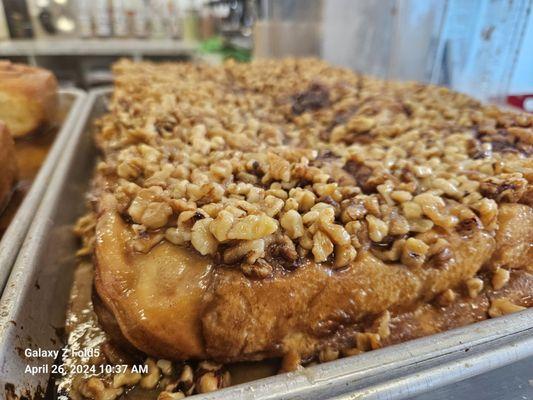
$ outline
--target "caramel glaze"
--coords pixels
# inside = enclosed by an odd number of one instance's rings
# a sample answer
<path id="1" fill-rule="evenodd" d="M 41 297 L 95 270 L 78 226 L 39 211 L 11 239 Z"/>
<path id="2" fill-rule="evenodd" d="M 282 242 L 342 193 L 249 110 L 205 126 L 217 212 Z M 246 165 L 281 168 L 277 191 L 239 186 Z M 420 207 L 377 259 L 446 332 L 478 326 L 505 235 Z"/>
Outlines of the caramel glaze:
<path id="1" fill-rule="evenodd" d="M 499 290 L 491 289 L 490 274 L 482 274 L 486 289 L 473 299 L 469 297 L 466 290 L 459 290 L 457 300 L 447 306 L 439 305 L 436 301 L 417 305 L 401 313 L 392 313 L 389 325 L 390 335 L 382 340 L 382 345 L 386 346 L 459 327 L 487 319 L 491 299 L 505 297 L 514 303 L 526 307 L 533 307 L 533 275 L 523 270 L 513 270 L 509 282 L 505 287 Z M 105 357 L 83 360 L 76 358 L 67 358 L 63 360 L 66 364 L 75 363 L 110 363 L 115 364 L 140 362 L 143 358 L 134 352 L 126 354 L 119 349 L 125 343 L 119 332 L 114 336 L 108 331 L 104 333 L 93 310 L 97 305 L 98 299 L 92 291 L 93 267 L 91 263 L 83 262 L 78 267 L 75 276 L 68 309 L 66 330 L 68 335 L 68 347 L 75 348 L 98 349 Z M 233 384 L 243 383 L 268 376 L 275 375 L 279 369 L 279 359 L 273 359 L 254 362 L 244 362 L 225 365 L 231 373 Z M 368 318 L 354 325 L 338 331 L 323 343 L 323 347 L 346 348 L 354 347 L 353 338 L 355 332 L 376 331 L 378 322 L 375 318 Z M 135 387 L 124 395 L 123 399 L 155 399 L 162 388 L 147 390 Z M 84 379 L 80 376 L 71 375 L 63 378 L 59 383 L 59 392 L 65 394 L 69 392 L 75 379 Z M 98 318 L 109 324 L 114 318 L 106 318 L 104 309 L 98 312 Z M 99 375 L 108 381 L 113 376 Z"/>
<path id="2" fill-rule="evenodd" d="M 67 313 L 65 330 L 67 335 L 66 349 L 86 350 L 86 354 L 96 350 L 102 357 L 83 358 L 66 355 L 61 362 L 68 367 L 72 365 L 96 365 L 105 363 L 116 364 L 143 364 L 145 357 L 134 349 L 128 348 L 120 333 L 112 328 L 106 332 L 100 327 L 99 320 L 108 327 L 115 321 L 109 313 L 106 315 L 101 302 L 95 294 L 93 288 L 94 269 L 92 263 L 84 261 L 77 266 L 74 276 Z M 230 364 L 225 366 L 231 373 L 233 385 L 265 377 L 275 375 L 279 368 L 279 360 L 274 359 L 261 362 L 247 362 Z M 77 386 L 79 382 L 93 375 L 74 373 L 72 369 L 66 368 L 69 373 L 57 380 L 57 393 L 76 399 L 77 393 L 71 389 Z M 123 399 L 156 399 L 160 389 L 148 390 L 136 387 L 124 394 Z M 97 377 L 107 380 L 112 380 L 112 374 L 101 374 Z M 120 346 L 126 346 L 127 352 L 123 351 Z M 94 311 L 98 310 L 98 319 Z"/>
<path id="3" fill-rule="evenodd" d="M 367 251 L 361 251 L 357 259 L 346 269 L 333 271 L 326 266 L 309 261 L 292 272 L 276 271 L 273 277 L 262 280 L 249 279 L 237 270 L 229 268 L 213 268 L 210 257 L 203 257 L 189 249 L 162 242 L 146 254 L 135 253 L 126 246 L 132 232 L 112 208 L 103 213 L 97 226 L 95 287 L 104 305 L 116 318 L 118 329 L 129 343 L 148 355 L 176 360 L 208 358 L 223 362 L 255 360 L 282 356 L 293 350 L 304 360 L 313 358 L 321 348 L 337 343 L 337 349 L 342 350 L 356 331 L 364 331 L 381 313 L 388 311 L 400 317 L 398 339 L 393 335 L 387 340 L 391 343 L 442 331 L 487 317 L 483 299 L 467 299 L 450 309 L 434 309 L 430 302 L 447 289 L 464 290 L 464 281 L 490 265 L 495 249 L 501 246 L 483 229 L 474 230 L 466 235 L 450 234 L 446 236 L 453 249 L 454 259 L 440 267 L 425 266 L 415 269 L 396 264 L 385 264 Z M 515 230 L 524 230 L 523 238 L 514 242 L 514 246 L 521 248 L 531 242 L 529 225 L 533 217 L 530 207 L 518 205 L 505 205 L 515 210 L 501 215 L 502 230 L 511 220 Z M 531 265 L 528 261 L 525 265 L 517 264 L 513 275 L 517 281 L 513 287 L 517 305 L 531 306 L 532 286 Z M 455 318 L 449 315 L 450 310 L 454 310 Z M 422 326 L 421 314 L 426 319 Z M 406 317 L 414 311 L 414 317 Z"/>

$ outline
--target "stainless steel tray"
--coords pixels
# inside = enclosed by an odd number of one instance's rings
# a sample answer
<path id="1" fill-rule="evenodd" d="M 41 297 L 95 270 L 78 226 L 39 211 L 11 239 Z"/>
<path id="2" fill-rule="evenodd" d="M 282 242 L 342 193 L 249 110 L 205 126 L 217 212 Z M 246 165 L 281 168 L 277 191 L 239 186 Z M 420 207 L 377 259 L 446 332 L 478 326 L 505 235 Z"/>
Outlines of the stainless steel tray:
<path id="1" fill-rule="evenodd" d="M 6 231 L 0 242 L 0 293 L 1 293 L 25 236 L 45 191 L 53 171 L 70 136 L 86 96 L 85 92 L 75 89 L 65 89 L 59 91 L 60 109 L 67 109 L 66 115 L 61 122 L 61 126 L 45 160 L 32 183 L 31 188 L 25 197 L 8 229 Z"/>
<path id="2" fill-rule="evenodd" d="M 72 224 L 84 209 L 84 194 L 91 176 L 96 154 L 89 133 L 92 119 L 104 113 L 109 90 L 99 90 L 91 92 L 53 177 L 18 257 L 0 304 L 0 395 L 8 384 L 13 384 L 18 392 L 34 393 L 45 388 L 49 377 L 47 373 L 28 374 L 24 372 L 27 365 L 34 366 L 49 365 L 54 361 L 50 358 L 30 359 L 24 357 L 23 351 L 27 348 L 48 350 L 61 348 L 56 331 L 64 325 L 65 312 L 75 261 L 76 242 L 71 233 Z M 533 308 L 516 314 L 482 322 L 462 328 L 359 355 L 312 367 L 299 372 L 280 375 L 229 388 L 194 398 L 205 399 L 316 399 L 327 398 L 350 399 L 399 399 L 406 398 L 510 364 L 533 355 Z"/>

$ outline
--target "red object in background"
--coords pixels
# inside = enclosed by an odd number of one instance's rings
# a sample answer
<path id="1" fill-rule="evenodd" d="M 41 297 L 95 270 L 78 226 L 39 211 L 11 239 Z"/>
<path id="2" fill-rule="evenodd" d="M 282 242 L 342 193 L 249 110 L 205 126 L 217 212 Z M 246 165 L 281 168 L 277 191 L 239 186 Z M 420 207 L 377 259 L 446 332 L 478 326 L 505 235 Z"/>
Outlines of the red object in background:
<path id="1" fill-rule="evenodd" d="M 523 95 L 515 95 L 507 96 L 507 103 L 515 107 L 517 107 L 528 112 L 529 112 L 533 113 L 533 94 L 527 94 Z"/>

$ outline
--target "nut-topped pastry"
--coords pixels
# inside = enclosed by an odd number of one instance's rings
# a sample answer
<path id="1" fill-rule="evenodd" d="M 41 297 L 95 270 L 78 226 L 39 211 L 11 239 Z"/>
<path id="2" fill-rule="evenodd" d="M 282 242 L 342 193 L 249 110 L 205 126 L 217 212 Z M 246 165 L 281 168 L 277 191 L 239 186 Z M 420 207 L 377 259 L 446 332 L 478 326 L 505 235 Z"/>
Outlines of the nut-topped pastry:
<path id="1" fill-rule="evenodd" d="M 35 132 L 44 125 L 53 123 L 58 105 L 58 98 L 57 94 L 58 84 L 56 79 L 52 72 L 44 69 L 0 60 L 0 120 L 4 121 L 14 137 L 20 137 Z"/>
<path id="2" fill-rule="evenodd" d="M 14 185 L 17 179 L 17 171 L 18 171 L 15 154 L 15 147 L 11 136 L 4 123 L 0 120 L 0 214 L 1 214 L 10 198 Z"/>
<path id="3" fill-rule="evenodd" d="M 279 61 L 259 61 L 248 64 L 227 63 L 219 67 L 185 64 L 119 63 L 114 67 L 115 87 L 109 111 L 98 123 L 96 139 L 103 156 L 97 167 L 93 187 L 94 211 L 83 220 L 84 254 L 95 255 L 95 309 L 101 325 L 116 346 L 167 360 L 206 359 L 225 362 L 282 357 L 284 371 L 313 360 L 326 361 L 533 306 L 533 117 L 504 111 L 444 88 L 419 84 L 381 81 L 310 59 Z"/>

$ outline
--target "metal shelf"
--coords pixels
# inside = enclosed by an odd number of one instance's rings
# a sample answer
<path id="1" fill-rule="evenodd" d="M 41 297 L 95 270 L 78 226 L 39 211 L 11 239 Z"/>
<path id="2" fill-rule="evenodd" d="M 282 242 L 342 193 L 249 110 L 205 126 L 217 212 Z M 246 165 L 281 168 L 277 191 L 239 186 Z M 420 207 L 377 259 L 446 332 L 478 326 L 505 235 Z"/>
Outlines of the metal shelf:
<path id="1" fill-rule="evenodd" d="M 135 57 L 141 57 L 144 55 L 161 55 L 166 56 L 184 54 L 194 54 L 198 48 L 197 42 L 188 42 L 180 40 L 166 39 L 121 39 L 117 38 L 101 39 L 74 39 L 56 39 L 14 40 L 0 41 L 0 56 L 27 56 L 31 57 L 38 56 L 100 56 L 127 55 Z"/>

